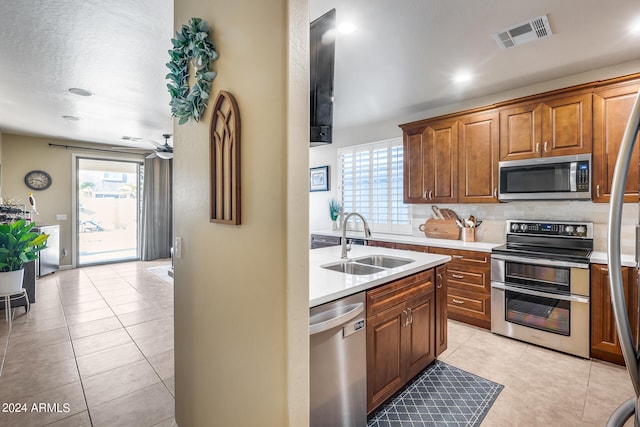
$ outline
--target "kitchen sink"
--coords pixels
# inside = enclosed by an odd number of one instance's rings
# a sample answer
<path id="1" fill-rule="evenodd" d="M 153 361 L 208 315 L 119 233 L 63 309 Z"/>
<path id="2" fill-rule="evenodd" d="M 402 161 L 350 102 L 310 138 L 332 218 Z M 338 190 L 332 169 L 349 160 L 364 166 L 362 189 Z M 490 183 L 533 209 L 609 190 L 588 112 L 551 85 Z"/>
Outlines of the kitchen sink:
<path id="1" fill-rule="evenodd" d="M 364 264 L 359 264 L 355 262 L 351 261 L 347 261 L 339 263 L 321 266 L 323 268 L 347 274 L 356 275 L 366 275 L 378 273 L 384 271 L 384 269 Z"/>
<path id="2" fill-rule="evenodd" d="M 379 255 L 370 256 L 354 259 L 355 263 L 365 264 L 385 268 L 395 268 L 404 265 L 408 264 L 414 261 L 410 259 Z"/>
<path id="3" fill-rule="evenodd" d="M 388 269 L 399 267 L 415 261 L 410 259 L 394 257 L 382 255 L 371 255 L 363 257 L 320 266 L 323 268 L 347 274 L 356 275 L 366 275 L 378 273 Z"/>

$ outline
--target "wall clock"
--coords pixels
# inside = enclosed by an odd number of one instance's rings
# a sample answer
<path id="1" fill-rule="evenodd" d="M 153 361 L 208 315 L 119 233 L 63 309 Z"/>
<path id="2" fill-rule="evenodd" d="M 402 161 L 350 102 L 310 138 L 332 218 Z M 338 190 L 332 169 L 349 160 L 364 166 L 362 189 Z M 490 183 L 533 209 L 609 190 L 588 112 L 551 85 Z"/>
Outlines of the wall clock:
<path id="1" fill-rule="evenodd" d="M 39 170 L 34 170 L 27 173 L 24 178 L 24 181 L 27 187 L 34 190 L 43 190 L 48 188 L 52 184 L 52 179 L 50 175 L 46 172 Z"/>

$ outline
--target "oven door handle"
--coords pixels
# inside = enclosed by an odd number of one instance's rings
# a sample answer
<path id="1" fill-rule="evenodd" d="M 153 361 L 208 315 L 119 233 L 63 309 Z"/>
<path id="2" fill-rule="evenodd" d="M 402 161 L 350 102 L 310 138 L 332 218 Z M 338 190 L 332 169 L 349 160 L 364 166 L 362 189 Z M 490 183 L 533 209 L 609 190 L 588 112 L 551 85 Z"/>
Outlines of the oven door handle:
<path id="1" fill-rule="evenodd" d="M 572 302 L 584 303 L 588 304 L 590 299 L 588 297 L 577 295 L 562 295 L 543 292 L 533 290 L 529 289 L 511 286 L 498 282 L 491 282 L 492 288 L 502 289 L 503 290 L 516 292 L 528 295 L 543 297 L 545 298 L 554 299 Z"/>
<path id="2" fill-rule="evenodd" d="M 566 261 L 555 260 L 534 258 L 500 254 L 496 253 L 491 254 L 492 259 L 497 259 L 507 261 L 523 263 L 540 265 L 547 266 L 553 266 L 585 269 L 589 269 L 589 263 L 578 263 Z"/>

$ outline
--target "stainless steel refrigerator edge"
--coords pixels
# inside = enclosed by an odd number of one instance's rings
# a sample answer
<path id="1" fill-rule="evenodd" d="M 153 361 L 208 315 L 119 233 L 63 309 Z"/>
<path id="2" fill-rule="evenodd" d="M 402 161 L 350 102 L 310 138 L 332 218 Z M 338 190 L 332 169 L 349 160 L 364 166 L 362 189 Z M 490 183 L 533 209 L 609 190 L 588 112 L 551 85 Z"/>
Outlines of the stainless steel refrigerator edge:
<path id="1" fill-rule="evenodd" d="M 366 425 L 367 410 L 366 405 L 366 350 L 365 293 L 363 292 L 310 309 L 310 427 L 361 427 Z"/>
<path id="2" fill-rule="evenodd" d="M 612 303 L 620 344 L 627 369 L 630 375 L 636 396 L 629 399 L 613 412 L 607 423 L 607 427 L 622 426 L 629 418 L 633 417 L 635 427 L 640 427 L 640 356 L 638 348 L 634 343 L 631 326 L 629 323 L 624 294 L 622 279 L 620 241 L 621 243 L 621 226 L 624 192 L 626 184 L 626 179 L 633 151 L 640 128 L 640 91 L 637 96 L 626 127 L 619 152 L 613 177 L 610 205 L 608 231 L 608 256 L 609 284 L 612 297 Z M 640 256 L 639 225 L 636 225 L 636 270 L 639 265 Z"/>

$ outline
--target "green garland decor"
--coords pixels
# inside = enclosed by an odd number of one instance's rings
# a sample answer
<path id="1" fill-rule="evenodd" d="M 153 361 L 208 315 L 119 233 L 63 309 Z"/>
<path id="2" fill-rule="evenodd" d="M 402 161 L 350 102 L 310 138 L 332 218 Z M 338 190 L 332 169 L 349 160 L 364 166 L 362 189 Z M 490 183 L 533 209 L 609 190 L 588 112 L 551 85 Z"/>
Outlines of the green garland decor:
<path id="1" fill-rule="evenodd" d="M 215 45 L 209 41 L 209 29 L 206 22 L 199 18 L 191 18 L 186 25 L 182 25 L 181 29 L 171 41 L 174 49 L 168 51 L 171 61 L 166 64 L 170 71 L 165 78 L 171 81 L 166 85 L 171 96 L 170 106 L 173 117 L 179 118 L 179 125 L 183 125 L 191 118 L 198 122 L 206 108 L 212 81 L 216 76 L 216 72 L 209 69 L 210 63 L 218 57 Z M 189 64 L 190 60 L 195 70 L 195 82 L 192 88 L 189 87 Z"/>

